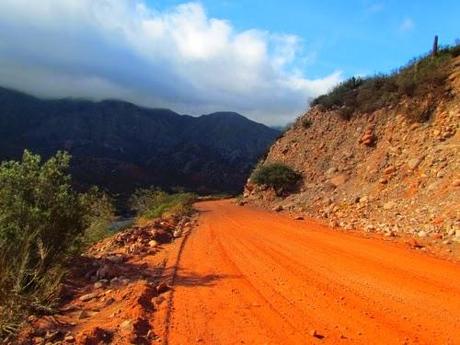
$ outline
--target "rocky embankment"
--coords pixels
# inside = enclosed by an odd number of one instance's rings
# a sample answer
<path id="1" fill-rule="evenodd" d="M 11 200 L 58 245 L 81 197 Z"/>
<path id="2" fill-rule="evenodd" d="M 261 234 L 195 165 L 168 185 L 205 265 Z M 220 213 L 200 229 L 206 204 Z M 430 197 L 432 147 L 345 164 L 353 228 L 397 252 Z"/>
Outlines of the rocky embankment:
<path id="1" fill-rule="evenodd" d="M 289 212 L 297 216 L 304 215 L 320 219 L 334 228 L 353 229 L 382 233 L 388 236 L 407 234 L 427 240 L 431 239 L 447 245 L 460 241 L 460 61 L 457 57 L 444 98 L 437 101 L 434 109 L 427 109 L 433 105 L 422 99 L 407 99 L 400 103 L 380 109 L 370 114 L 354 114 L 350 120 L 343 120 L 335 111 L 325 111 L 318 107 L 314 107 L 296 121 L 293 125 L 271 148 L 263 163 L 283 162 L 302 174 L 303 180 L 297 192 L 285 197 L 277 197 L 272 189 L 254 185 L 249 179 L 244 194 L 246 202 L 280 211 Z M 423 123 L 414 123 L 407 120 L 405 109 L 415 107 L 432 112 L 430 120 Z"/>
<path id="2" fill-rule="evenodd" d="M 197 219 L 186 217 L 170 217 L 166 219 L 158 219 L 141 226 L 135 226 L 96 244 L 84 255 L 75 259 L 64 283 L 60 303 L 57 309 L 42 316 L 30 316 L 24 329 L 14 344 L 34 344 L 38 345 L 53 344 L 150 344 L 158 338 L 154 331 L 155 314 L 161 304 L 167 304 L 167 293 L 175 273 L 173 269 L 182 243 L 194 225 Z"/>

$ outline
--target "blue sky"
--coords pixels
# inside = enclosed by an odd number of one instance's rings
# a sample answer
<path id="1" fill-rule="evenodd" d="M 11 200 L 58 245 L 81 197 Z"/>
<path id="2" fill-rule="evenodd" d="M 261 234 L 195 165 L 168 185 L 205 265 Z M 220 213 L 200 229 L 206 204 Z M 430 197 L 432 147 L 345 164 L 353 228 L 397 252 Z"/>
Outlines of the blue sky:
<path id="1" fill-rule="evenodd" d="M 441 44 L 450 44 L 460 37 L 460 1 L 447 0 L 439 1 L 352 0 L 347 1 L 253 0 L 217 0 L 187 1 L 165 0 L 0 0 L 0 86 L 10 87 L 48 98 L 74 97 L 98 100 L 110 98 L 129 101 L 143 106 L 168 108 L 184 114 L 198 115 L 219 111 L 236 111 L 257 121 L 272 125 L 283 125 L 305 112 L 311 99 L 326 92 L 342 80 L 353 75 L 369 75 L 380 72 L 389 72 L 430 49 L 434 35 L 439 34 Z"/>
<path id="2" fill-rule="evenodd" d="M 434 35 L 439 34 L 441 44 L 453 44 L 456 39 L 460 39 L 460 1 L 450 0 L 389 0 L 385 1 L 353 0 L 312 1 L 304 0 L 201 0 L 210 16 L 228 19 L 239 29 L 243 30 L 255 27 L 273 32 L 295 34 L 302 38 L 306 56 L 309 60 L 305 67 L 308 76 L 318 78 L 337 70 L 342 70 L 345 76 L 383 72 L 389 72 L 430 49 Z M 164 9 L 182 3 L 176 0 L 148 0 L 153 7 Z"/>

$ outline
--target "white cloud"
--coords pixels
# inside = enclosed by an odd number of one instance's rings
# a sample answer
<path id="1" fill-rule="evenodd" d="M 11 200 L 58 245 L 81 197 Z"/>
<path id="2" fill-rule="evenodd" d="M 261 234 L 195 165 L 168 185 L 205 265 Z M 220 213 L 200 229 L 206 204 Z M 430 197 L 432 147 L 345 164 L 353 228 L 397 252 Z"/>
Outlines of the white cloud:
<path id="1" fill-rule="evenodd" d="M 410 18 L 406 18 L 401 22 L 400 27 L 400 31 L 404 32 L 408 32 L 413 30 L 415 28 L 415 24 L 413 20 Z"/>
<path id="2" fill-rule="evenodd" d="M 310 80 L 298 71 L 303 58 L 314 53 L 303 54 L 300 40 L 297 36 L 272 33 L 259 30 L 236 31 L 229 21 L 209 17 L 201 4 L 186 3 L 164 11 L 151 10 L 142 0 L 1 0 L 0 8 L 0 84 L 47 97 L 61 97 L 118 98 L 153 107 L 168 107 L 180 112 L 196 115 L 219 110 L 235 110 L 260 121 L 277 124 L 289 121 L 305 109 L 308 99 L 325 92 L 342 79 L 339 71 L 322 79 Z"/>

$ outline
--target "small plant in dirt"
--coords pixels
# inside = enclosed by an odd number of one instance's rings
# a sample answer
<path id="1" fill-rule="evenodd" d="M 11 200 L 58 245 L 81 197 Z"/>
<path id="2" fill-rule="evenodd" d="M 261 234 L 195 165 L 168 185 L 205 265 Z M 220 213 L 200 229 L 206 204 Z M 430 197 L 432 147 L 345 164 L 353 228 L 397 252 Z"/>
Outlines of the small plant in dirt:
<path id="1" fill-rule="evenodd" d="M 87 241 L 85 236 L 103 224 L 97 211 L 105 204 L 104 217 L 108 217 L 109 209 L 105 200 L 100 204 L 97 198 L 101 193 L 79 194 L 71 188 L 71 177 L 67 173 L 70 157 L 67 153 L 60 152 L 45 162 L 37 155 L 25 151 L 21 161 L 13 161 L 3 162 L 0 166 L 0 338 L 13 335 L 29 312 L 40 313 L 47 313 L 52 311 L 58 300 L 60 282 L 64 274 L 68 258 L 78 253 Z"/>
<path id="2" fill-rule="evenodd" d="M 301 123 L 302 123 L 302 127 L 305 129 L 309 129 L 312 125 L 313 124 L 311 120 L 307 118 L 304 118 Z"/>
<path id="3" fill-rule="evenodd" d="M 286 192 L 294 190 L 298 183 L 301 179 L 301 175 L 288 166 L 284 164 L 280 163 L 270 163 L 272 164 L 261 165 L 256 168 L 252 174 L 251 179 L 255 184 L 268 186 L 274 188 L 277 195 L 281 195 Z"/>
<path id="4" fill-rule="evenodd" d="M 152 219 L 168 215 L 177 216 L 181 216 L 190 215 L 193 211 L 193 204 L 197 198 L 195 194 L 191 193 L 178 193 L 170 194 L 155 188 L 150 188 L 148 189 L 140 189 L 135 192 L 130 199 L 130 206 L 137 214 L 140 217 L 148 219 Z"/>

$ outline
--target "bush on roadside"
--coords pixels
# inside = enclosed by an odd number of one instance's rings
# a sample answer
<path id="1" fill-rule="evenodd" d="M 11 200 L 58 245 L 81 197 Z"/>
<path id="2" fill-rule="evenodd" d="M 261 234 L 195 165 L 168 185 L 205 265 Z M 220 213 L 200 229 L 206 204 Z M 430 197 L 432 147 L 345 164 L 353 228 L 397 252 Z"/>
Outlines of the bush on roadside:
<path id="1" fill-rule="evenodd" d="M 99 221 L 96 213 L 95 196 L 78 194 L 71 188 L 71 177 L 67 173 L 70 157 L 67 153 L 59 152 L 47 161 L 43 162 L 39 156 L 25 151 L 21 161 L 10 161 L 1 163 L 0 168 L 0 338 L 14 333 L 29 312 L 42 313 L 50 312 L 58 300 L 60 282 L 65 271 L 65 266 L 69 257 L 78 253 L 85 241 L 86 232 Z"/>
<path id="2" fill-rule="evenodd" d="M 272 163 L 270 164 L 257 166 L 251 177 L 251 179 L 255 184 L 268 186 L 274 188 L 277 195 L 281 195 L 285 192 L 294 190 L 298 183 L 301 179 L 301 175 L 288 166 L 284 164 L 280 163 Z"/>
<path id="3" fill-rule="evenodd" d="M 193 210 L 193 204 L 197 198 L 195 194 L 191 193 L 181 193 L 169 194 L 163 191 L 153 188 L 148 189 L 140 189 L 135 192 L 130 199 L 130 206 L 137 214 L 140 217 L 148 219 L 152 219 L 168 215 L 178 215 L 176 216 L 189 215 Z"/>
<path id="4" fill-rule="evenodd" d="M 83 245 L 88 246 L 101 240 L 110 235 L 112 233 L 108 230 L 115 219 L 115 210 L 113 198 L 103 191 L 96 187 L 92 187 L 88 192 L 81 194 L 80 199 L 86 210 L 85 215 L 85 221 L 87 225 L 83 238 Z"/>

